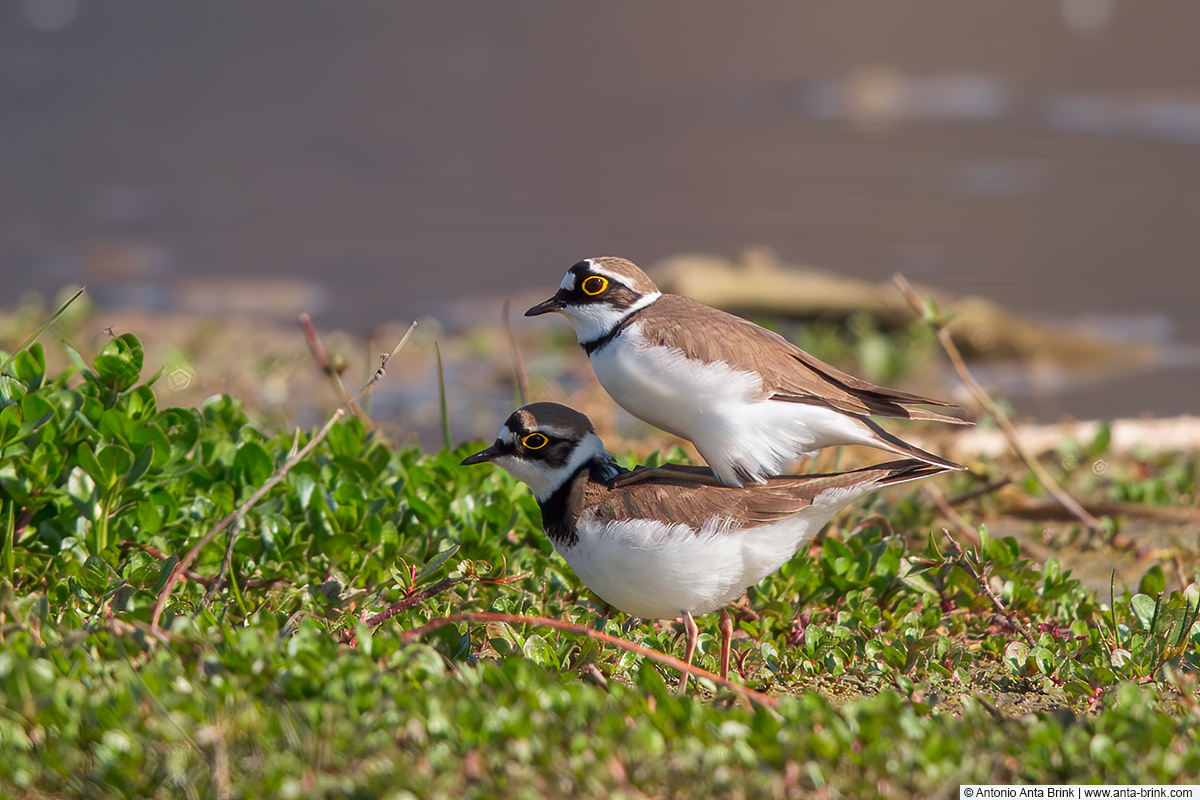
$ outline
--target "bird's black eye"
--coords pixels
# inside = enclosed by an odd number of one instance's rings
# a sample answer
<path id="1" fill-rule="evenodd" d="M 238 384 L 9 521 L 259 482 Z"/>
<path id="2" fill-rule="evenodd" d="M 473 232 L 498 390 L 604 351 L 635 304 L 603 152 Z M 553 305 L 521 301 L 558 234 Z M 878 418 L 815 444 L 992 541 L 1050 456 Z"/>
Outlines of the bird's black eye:
<path id="1" fill-rule="evenodd" d="M 595 296 L 601 294 L 608 288 L 609 282 L 606 278 L 596 275 L 591 275 L 584 279 L 581 285 L 582 291 L 589 296 Z"/>
<path id="2" fill-rule="evenodd" d="M 544 447 L 548 444 L 549 440 L 546 436 L 540 433 L 532 433 L 525 436 L 522 440 L 522 445 L 528 450 L 538 450 Z"/>

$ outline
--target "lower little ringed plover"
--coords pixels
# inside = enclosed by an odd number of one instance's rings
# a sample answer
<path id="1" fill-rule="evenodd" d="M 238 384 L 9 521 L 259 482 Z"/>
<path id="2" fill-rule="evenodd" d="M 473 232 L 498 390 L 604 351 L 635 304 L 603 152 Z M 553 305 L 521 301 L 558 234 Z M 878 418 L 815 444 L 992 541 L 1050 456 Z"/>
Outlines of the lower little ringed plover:
<path id="1" fill-rule="evenodd" d="M 773 332 L 689 298 L 660 292 L 654 282 L 632 262 L 615 256 L 583 260 L 570 268 L 554 296 L 526 311 L 527 317 L 557 311 L 568 317 L 602 387 L 627 411 L 652 425 L 691 441 L 724 485 L 737 486 L 782 473 L 790 462 L 831 445 L 866 445 L 947 468 L 960 469 L 959 465 L 902 441 L 872 421 L 871 416 L 963 422 L 920 406 L 953 406 L 945 402 L 883 388 L 842 372 L 810 355 Z"/>
<path id="2" fill-rule="evenodd" d="M 897 461 L 839 474 L 778 477 L 740 488 L 721 485 L 708 468 L 677 465 L 627 470 L 617 465 L 585 415 L 560 404 L 541 402 L 524 406 L 511 413 L 493 445 L 464 459 L 463 465 L 493 462 L 530 486 L 541 508 L 543 527 L 553 546 L 588 588 L 610 605 L 632 616 L 653 619 L 682 619 L 687 633 L 685 659 L 690 665 L 698 632 L 693 616 L 720 610 L 722 638 L 720 675 L 727 676 L 732 626 L 724 607 L 741 596 L 745 590 L 782 566 L 843 507 L 874 489 L 942 473 L 946 468 L 916 460 Z M 685 672 L 680 689 L 687 687 Z"/>

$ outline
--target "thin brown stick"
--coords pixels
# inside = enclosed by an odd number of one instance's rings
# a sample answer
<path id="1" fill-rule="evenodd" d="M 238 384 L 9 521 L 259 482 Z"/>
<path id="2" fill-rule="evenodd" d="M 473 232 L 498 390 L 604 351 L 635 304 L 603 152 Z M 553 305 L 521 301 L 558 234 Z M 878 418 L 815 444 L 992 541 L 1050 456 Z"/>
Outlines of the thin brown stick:
<path id="1" fill-rule="evenodd" d="M 587 626 L 551 618 L 490 612 L 462 612 L 433 620 L 423 625 L 403 632 L 401 636 L 404 641 L 410 642 L 430 631 L 459 622 L 525 624 L 548 627 L 582 636 L 635 653 L 682 672 L 706 679 L 731 690 L 762 706 L 772 709 L 778 708 L 778 700 L 745 686 L 723 678 L 700 667 L 687 664 L 682 660 L 668 654 L 653 650 Z"/>
<path id="2" fill-rule="evenodd" d="M 198 618 L 208 606 L 228 574 L 232 564 L 233 552 L 239 529 L 238 520 L 233 520 L 228 529 L 227 544 L 220 567 L 193 614 L 193 618 Z"/>
<path id="3" fill-rule="evenodd" d="M 510 312 L 510 306 L 511 298 L 505 297 L 502 308 L 502 321 L 510 348 L 513 369 L 519 401 L 519 406 L 523 406 L 528 402 L 529 392 L 528 378 L 520 349 L 511 323 Z"/>
<path id="4" fill-rule="evenodd" d="M 288 471 L 307 456 L 327 435 L 335 423 L 347 413 L 340 407 L 330 417 L 326 423 L 310 442 L 292 456 L 257 490 L 238 508 L 215 525 L 176 565 L 160 593 L 153 611 L 151 623 L 152 629 L 159 629 L 163 609 L 176 585 L 204 547 L 223 530 L 235 521 L 239 522 L 254 505 L 285 477 Z"/>
<path id="5" fill-rule="evenodd" d="M 369 627 L 375 627 L 392 618 L 401 612 L 435 596 L 464 581 L 465 577 L 456 577 L 454 578 L 446 578 L 422 590 L 411 594 L 404 597 L 385 610 L 365 620 L 365 624 Z"/>
<path id="6" fill-rule="evenodd" d="M 934 325 L 938 339 L 949 358 L 957 374 L 979 404 L 997 423 L 1012 448 L 1025 463 L 1038 481 L 1052 496 L 1078 520 L 1093 532 L 1105 530 L 1103 524 L 1086 510 L 1058 484 L 1021 440 L 1016 428 L 987 392 L 977 383 L 969 371 L 946 326 L 935 321 Z M 893 275 L 893 280 L 919 317 L 925 318 L 925 308 L 918 293 L 900 273 Z"/>
<path id="7" fill-rule="evenodd" d="M 418 322 L 414 320 L 391 352 L 390 354 L 381 354 L 380 359 L 380 365 L 376 370 L 371 379 L 365 383 L 361 389 L 357 392 L 351 400 L 351 402 L 355 401 L 371 389 L 375 383 L 379 381 L 386 373 L 387 364 L 406 343 L 417 326 Z"/>
<path id="8" fill-rule="evenodd" d="M 950 498 L 946 499 L 947 504 L 953 507 L 994 492 L 1012 483 L 1012 476 L 1006 475 L 979 485 L 972 489 Z"/>
<path id="9" fill-rule="evenodd" d="M 973 565 L 961 546 L 947 530 L 943 529 L 954 555 L 954 563 L 970 575 L 976 582 L 984 594 L 991 602 L 998 613 L 1012 628 L 1018 632 L 1030 647 L 1034 647 L 1037 643 L 1021 622 L 1015 618 L 993 591 L 988 583 L 986 575 L 975 569 Z"/>
<path id="10" fill-rule="evenodd" d="M 299 315 L 299 321 L 307 344 L 312 355 L 321 369 L 330 379 L 343 404 L 349 407 L 352 412 L 366 425 L 369 430 L 374 428 L 374 423 L 365 412 L 350 395 L 339 371 L 334 365 L 328 354 L 310 317 L 307 313 L 303 312 Z"/>
<path id="11" fill-rule="evenodd" d="M 1166 524 L 1183 524 L 1200 522 L 1200 509 L 1184 506 L 1153 506 L 1141 503 L 1106 501 L 1099 501 L 1085 505 L 1091 513 L 1115 516 L 1146 519 Z M 1061 519 L 1069 516 L 1060 506 L 1050 502 L 1036 502 L 1023 501 L 1013 503 L 1005 507 L 1004 514 L 1026 519 Z"/>
<path id="12" fill-rule="evenodd" d="M 118 543 L 119 548 L 124 550 L 139 549 L 158 559 L 166 559 L 168 555 L 152 545 L 140 542 L 126 540 Z M 254 579 L 245 580 L 241 586 L 245 589 L 253 589 L 266 588 L 282 582 L 283 578 Z M 186 570 L 182 577 L 199 584 L 208 587 L 216 583 L 221 583 L 215 578 L 202 575 L 191 570 Z"/>
<path id="13" fill-rule="evenodd" d="M 403 346 L 416 326 L 415 321 L 390 354 L 383 356 L 381 365 L 374 375 L 345 406 L 336 409 L 329 419 L 308 444 L 296 452 L 257 490 L 240 507 L 216 524 L 176 565 L 160 593 L 153 611 L 151 623 L 152 629 L 158 630 L 163 609 L 174 588 L 203 548 L 224 529 L 235 523 L 240 526 L 241 520 L 257 502 L 271 490 L 298 463 L 306 457 L 328 434 L 335 423 L 345 415 L 347 406 L 352 404 L 375 384 L 384 374 L 387 361 Z M 227 546 L 227 553 L 231 554 L 236 534 L 236 528 Z"/>

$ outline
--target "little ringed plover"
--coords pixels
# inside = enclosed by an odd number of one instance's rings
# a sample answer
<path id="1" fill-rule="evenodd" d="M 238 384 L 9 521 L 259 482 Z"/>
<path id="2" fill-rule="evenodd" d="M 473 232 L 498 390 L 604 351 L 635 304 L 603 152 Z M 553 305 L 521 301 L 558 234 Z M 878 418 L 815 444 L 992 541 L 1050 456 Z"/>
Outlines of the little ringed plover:
<path id="1" fill-rule="evenodd" d="M 589 589 L 613 607 L 638 618 L 683 620 L 686 635 L 685 660 L 691 664 L 698 632 L 693 616 L 720 610 L 722 637 L 720 675 L 727 677 L 732 626 L 724 607 L 786 562 L 844 506 L 874 489 L 942 473 L 945 467 L 916 460 L 902 460 L 840 474 L 777 477 L 739 488 L 720 484 L 708 468 L 673 465 L 629 471 L 617 465 L 585 415 L 560 404 L 541 402 L 520 407 L 509 416 L 493 445 L 462 460 L 464 465 L 492 462 L 531 487 L 541 509 L 543 527 L 554 548 Z M 680 689 L 687 687 L 685 672 Z"/>
<path id="2" fill-rule="evenodd" d="M 738 486 L 780 474 L 790 462 L 831 445 L 868 445 L 951 470 L 961 466 L 902 441 L 872 421 L 871 416 L 964 422 L 920 407 L 924 405 L 954 407 L 949 403 L 883 388 L 846 374 L 810 355 L 772 331 L 683 296 L 661 293 L 653 281 L 631 261 L 610 256 L 582 260 L 568 270 L 555 296 L 528 309 L 526 317 L 559 311 L 569 319 L 600 383 L 618 404 L 635 416 L 663 430 L 691 441 L 724 485 Z"/>

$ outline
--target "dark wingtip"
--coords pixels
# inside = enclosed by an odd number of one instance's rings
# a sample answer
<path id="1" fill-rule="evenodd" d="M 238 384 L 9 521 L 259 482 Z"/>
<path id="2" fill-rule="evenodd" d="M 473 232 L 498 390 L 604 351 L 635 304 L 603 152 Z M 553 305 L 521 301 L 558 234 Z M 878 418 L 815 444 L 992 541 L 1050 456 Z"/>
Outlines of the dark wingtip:
<path id="1" fill-rule="evenodd" d="M 882 470 L 887 472 L 876 481 L 880 485 L 891 485 L 934 476 L 958 469 L 963 469 L 959 467 L 952 468 L 916 459 L 903 459 L 874 465 L 863 470 Z"/>
<path id="2" fill-rule="evenodd" d="M 904 455 L 910 456 L 928 464 L 939 467 L 943 470 L 966 470 L 965 466 L 936 455 L 903 440 L 888 432 L 872 420 L 864 417 L 858 418 L 874 433 L 878 440 L 890 446 L 882 448 Z"/>

